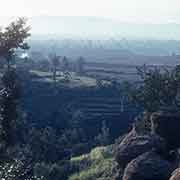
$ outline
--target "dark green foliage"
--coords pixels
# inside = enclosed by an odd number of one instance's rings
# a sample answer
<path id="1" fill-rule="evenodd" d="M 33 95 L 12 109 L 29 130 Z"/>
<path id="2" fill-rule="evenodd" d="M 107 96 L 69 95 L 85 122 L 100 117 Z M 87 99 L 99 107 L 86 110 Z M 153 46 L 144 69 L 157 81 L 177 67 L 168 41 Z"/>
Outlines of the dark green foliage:
<path id="1" fill-rule="evenodd" d="M 68 177 L 72 170 L 73 170 L 69 161 L 65 161 L 61 163 L 59 163 L 47 164 L 43 162 L 40 163 L 36 163 L 34 167 L 34 176 L 41 179 L 46 180 L 67 180 Z"/>
<path id="2" fill-rule="evenodd" d="M 15 50 L 19 48 L 23 50 L 29 49 L 29 47 L 25 40 L 27 38 L 30 36 L 29 29 L 30 31 L 30 27 L 26 25 L 26 19 L 24 18 L 19 18 L 18 20 L 13 22 L 8 26 L 4 29 L 1 29 L 0 32 L 0 57 L 1 57 L 5 58 L 8 64 L 8 67 L 10 67 L 10 62 L 11 62 L 13 57 L 15 54 Z"/>
<path id="3" fill-rule="evenodd" d="M 1 129 L 2 127 L 1 136 L 3 142 L 7 145 L 13 144 L 13 134 L 12 127 L 14 127 L 13 124 L 17 119 L 17 102 L 20 96 L 20 87 L 17 75 L 15 71 L 15 69 L 10 69 L 10 62 L 12 62 L 16 49 L 20 48 L 21 49 L 25 50 L 29 48 L 28 45 L 24 40 L 30 36 L 29 32 L 30 28 L 26 25 L 26 19 L 24 18 L 19 18 L 17 21 L 13 22 L 8 26 L 4 29 L 0 29 L 0 57 L 1 57 L 5 58 L 8 64 L 8 69 L 4 74 L 2 78 L 3 89 L 1 91 Z"/>
<path id="4" fill-rule="evenodd" d="M 144 112 L 140 114 L 135 118 L 134 127 L 136 131 L 140 134 L 147 134 L 151 132 L 151 118 L 150 118 L 152 113 L 147 111 L 144 111 Z"/>
<path id="5" fill-rule="evenodd" d="M 97 137 L 95 137 L 95 139 L 97 142 L 99 144 L 103 146 L 110 144 L 110 132 L 108 127 L 107 126 L 105 121 L 103 121 L 102 124 L 101 132 L 99 133 Z"/>
<path id="6" fill-rule="evenodd" d="M 0 100 L 1 106 L 1 129 L 2 127 L 1 136 L 1 140 L 7 145 L 11 145 L 14 143 L 13 140 L 14 135 L 13 132 L 13 128 L 16 126 L 12 125 L 16 122 L 18 116 L 17 111 L 17 103 L 19 99 L 20 95 L 20 87 L 17 76 L 14 69 L 11 69 L 6 72 L 2 78 L 2 82 L 4 87 L 1 91 L 1 102 Z"/>
<path id="7" fill-rule="evenodd" d="M 28 180 L 26 179 L 31 180 L 39 180 L 35 178 L 32 174 L 33 170 L 32 165 L 31 163 L 19 160 L 14 160 L 7 162 L 2 162 L 4 163 L 0 165 L 0 179 L 3 180 Z"/>
<path id="8" fill-rule="evenodd" d="M 172 106 L 176 106 L 177 102 L 177 97 L 179 94 L 179 74 L 180 70 L 178 66 L 175 69 L 171 70 L 164 69 L 164 70 L 156 68 L 149 68 L 146 66 L 142 66 L 144 67 L 138 68 L 138 71 L 143 81 L 142 85 L 138 86 L 135 91 L 134 94 L 133 98 L 135 102 L 143 107 L 147 110 L 151 112 L 155 111 L 159 108 L 161 107 Z"/>
<path id="9" fill-rule="evenodd" d="M 96 84 L 97 88 L 98 88 L 102 89 L 103 87 L 103 80 L 101 78 L 97 77 L 96 78 Z"/>
<path id="10" fill-rule="evenodd" d="M 33 154 L 34 161 L 41 161 L 54 162 L 62 157 L 59 156 L 63 154 L 64 149 L 61 148 L 61 144 L 58 141 L 58 139 L 53 129 L 49 127 L 46 128 L 41 130 L 42 129 L 37 129 L 33 128 L 30 130 L 29 135 L 28 143 Z"/>
<path id="11" fill-rule="evenodd" d="M 70 121 L 69 122 L 69 126 L 73 128 L 81 128 L 85 122 L 83 122 L 85 118 L 85 114 L 80 110 L 75 110 L 77 111 L 72 112 L 72 117 Z"/>
<path id="12" fill-rule="evenodd" d="M 175 149 L 180 147 L 180 141 L 179 143 L 180 134 L 180 130 L 179 132 L 180 126 L 180 113 L 176 113 L 178 112 L 175 110 L 171 112 L 165 111 L 153 113 L 151 118 L 152 126 L 152 131 L 157 134 L 164 138 L 165 139 L 169 150 Z"/>

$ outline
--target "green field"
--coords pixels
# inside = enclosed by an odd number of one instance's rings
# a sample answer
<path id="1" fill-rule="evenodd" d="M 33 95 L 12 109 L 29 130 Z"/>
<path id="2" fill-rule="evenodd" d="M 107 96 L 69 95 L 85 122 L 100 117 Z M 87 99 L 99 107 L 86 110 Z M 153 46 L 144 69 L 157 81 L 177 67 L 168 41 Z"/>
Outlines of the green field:
<path id="1" fill-rule="evenodd" d="M 57 72 L 57 84 L 65 85 L 69 87 L 82 87 L 80 86 L 87 87 L 92 87 L 96 86 L 96 80 L 97 79 L 86 76 L 79 76 L 75 74 L 77 73 L 71 72 L 70 72 L 68 77 L 68 81 L 66 81 L 66 74 L 65 76 L 61 71 Z M 48 72 L 38 71 L 32 70 L 34 71 L 29 71 L 35 76 L 34 80 L 39 81 L 52 82 L 53 84 L 53 76 L 52 72 Z"/>

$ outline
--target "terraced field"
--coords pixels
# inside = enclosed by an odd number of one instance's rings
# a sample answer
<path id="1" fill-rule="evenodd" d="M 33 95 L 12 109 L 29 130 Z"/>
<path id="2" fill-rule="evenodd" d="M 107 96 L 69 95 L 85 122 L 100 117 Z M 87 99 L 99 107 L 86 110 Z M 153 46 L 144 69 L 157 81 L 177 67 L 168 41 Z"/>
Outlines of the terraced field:
<path id="1" fill-rule="evenodd" d="M 140 67 L 140 65 L 136 65 L 138 66 L 131 64 L 133 65 L 123 64 L 118 64 L 100 63 L 96 63 L 90 62 L 92 63 L 86 63 L 86 72 L 88 76 L 93 77 L 97 77 L 102 79 L 109 80 L 115 79 L 120 82 L 127 81 L 134 83 L 138 83 L 141 82 L 140 76 L 138 75 L 137 71 L 137 67 Z M 163 70 L 166 69 L 172 69 L 173 67 L 174 66 L 166 65 L 148 65 L 149 68 L 155 68 L 155 67 Z"/>
<path id="2" fill-rule="evenodd" d="M 88 127 L 93 127 L 91 128 L 92 132 L 93 130 L 101 128 L 102 127 L 99 127 L 97 122 L 102 121 L 106 121 L 107 124 L 110 129 L 110 133 L 114 136 L 116 137 L 118 133 L 118 135 L 122 133 L 130 127 L 134 119 L 134 116 L 138 114 L 138 112 L 137 108 L 125 101 L 122 105 L 121 97 L 116 96 L 112 97 L 106 97 L 102 95 L 102 96 L 85 97 L 85 96 L 80 98 L 76 104 L 75 103 L 76 108 L 78 108 L 82 111 L 86 118 L 85 122 Z"/>
<path id="3" fill-rule="evenodd" d="M 95 79 L 83 76 L 79 77 L 74 75 L 70 82 L 66 86 L 62 86 L 63 84 L 57 87 L 57 91 L 54 95 L 53 91 L 52 80 L 51 74 L 49 74 L 38 72 L 33 72 L 38 76 L 27 86 L 26 90 L 29 98 L 25 98 L 24 101 L 25 108 L 29 111 L 29 116 L 34 123 L 34 119 L 43 123 L 46 118 L 50 122 L 55 120 L 62 119 L 61 109 L 66 108 L 67 105 L 73 108 L 72 112 L 75 110 L 80 110 L 84 115 L 83 128 L 85 128 L 87 135 L 99 133 L 102 126 L 102 122 L 105 121 L 110 130 L 111 135 L 114 139 L 125 132 L 131 125 L 139 111 L 136 107 L 126 101 L 122 101 L 122 97 L 117 90 L 110 88 L 97 88 L 95 83 Z M 48 81 L 44 80 L 48 77 Z M 42 105 L 46 104 L 46 108 Z"/>

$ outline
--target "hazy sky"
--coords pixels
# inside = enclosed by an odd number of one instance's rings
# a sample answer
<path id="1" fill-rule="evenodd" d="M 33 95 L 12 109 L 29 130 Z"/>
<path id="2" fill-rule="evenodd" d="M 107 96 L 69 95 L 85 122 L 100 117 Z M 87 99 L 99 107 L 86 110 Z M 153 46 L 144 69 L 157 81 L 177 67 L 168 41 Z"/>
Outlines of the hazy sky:
<path id="1" fill-rule="evenodd" d="M 92 16 L 113 18 L 118 19 L 122 21 L 142 22 L 162 23 L 173 22 L 180 23 L 180 0 L 1 0 L 0 16 L 28 16 L 47 15 L 70 16 Z"/>

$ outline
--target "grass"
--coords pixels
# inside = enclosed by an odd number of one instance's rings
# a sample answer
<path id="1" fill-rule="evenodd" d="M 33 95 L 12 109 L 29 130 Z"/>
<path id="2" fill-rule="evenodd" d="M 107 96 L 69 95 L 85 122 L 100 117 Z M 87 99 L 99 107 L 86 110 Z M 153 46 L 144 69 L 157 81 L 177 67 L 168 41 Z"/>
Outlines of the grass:
<path id="1" fill-rule="evenodd" d="M 79 172 L 77 172 L 70 176 L 68 180 L 113 180 L 115 174 L 113 169 L 115 168 L 117 164 L 116 163 L 114 160 L 112 151 L 110 146 L 106 146 L 108 147 L 98 147 L 94 149 L 88 154 L 77 157 L 72 158 L 70 162 L 80 164 L 85 161 L 87 162 L 86 166 L 82 167 Z"/>
<path id="2" fill-rule="evenodd" d="M 78 87 L 82 86 L 89 87 L 96 86 L 96 80 L 93 78 L 92 78 L 85 76 L 79 76 L 75 74 L 77 73 L 72 72 L 70 73 L 70 77 L 68 82 L 66 83 L 63 81 L 65 78 L 60 71 L 59 73 L 58 71 L 57 76 L 58 74 L 57 79 L 57 83 L 60 84 L 66 85 L 70 87 Z M 41 81 L 52 82 L 53 82 L 52 73 L 53 72 L 46 72 L 38 71 L 33 70 L 33 71 L 30 72 L 34 74 L 37 76 L 37 80 L 38 79 L 38 76 Z M 60 72 L 61 74 L 59 77 Z"/>

